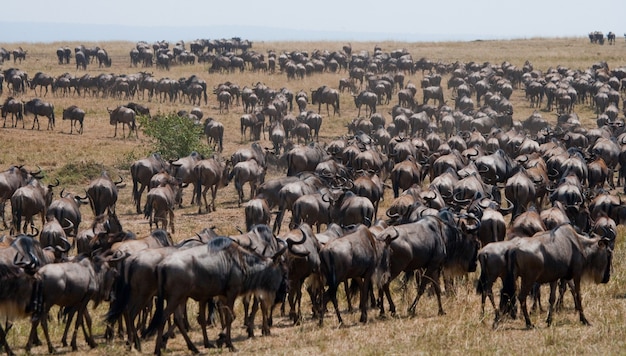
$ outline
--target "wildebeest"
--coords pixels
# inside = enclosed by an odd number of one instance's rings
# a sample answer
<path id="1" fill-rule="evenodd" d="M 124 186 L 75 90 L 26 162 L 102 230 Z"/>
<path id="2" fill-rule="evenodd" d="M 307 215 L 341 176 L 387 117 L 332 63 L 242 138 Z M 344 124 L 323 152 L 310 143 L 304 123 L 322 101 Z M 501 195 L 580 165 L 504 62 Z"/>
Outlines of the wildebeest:
<path id="1" fill-rule="evenodd" d="M 11 231 L 12 234 L 20 231 L 22 218 L 24 216 L 24 222 L 23 231 L 26 232 L 28 225 L 34 226 L 33 219 L 33 215 L 40 214 L 42 225 L 43 226 L 47 210 L 52 200 L 52 188 L 59 185 L 58 179 L 56 183 L 45 186 L 37 179 L 32 179 L 29 183 L 18 188 L 11 197 L 12 215 L 12 224 Z"/>
<path id="2" fill-rule="evenodd" d="M 63 120 L 70 120 L 70 134 L 72 134 L 74 128 L 77 123 L 80 124 L 76 131 L 80 134 L 84 133 L 83 132 L 83 123 L 85 114 L 84 110 L 79 108 L 75 105 L 73 105 L 63 110 Z"/>
<path id="3" fill-rule="evenodd" d="M 86 70 L 88 62 L 88 61 L 87 57 L 83 51 L 77 51 L 75 54 L 76 67 L 77 71 L 79 67 L 82 67 L 83 70 Z"/>
<path id="4" fill-rule="evenodd" d="M 266 200 L 262 198 L 255 198 L 250 200 L 245 204 L 244 208 L 246 231 L 250 231 L 253 226 L 261 224 L 265 225 L 269 225 L 271 219 L 269 206 Z"/>
<path id="5" fill-rule="evenodd" d="M 0 297 L 1 313 L 3 320 L 10 321 L 18 318 L 22 318 L 32 315 L 32 309 L 30 307 L 32 300 L 33 286 L 35 282 L 33 275 L 43 264 L 55 262 L 47 258 L 38 241 L 35 240 L 36 234 L 31 235 L 19 234 L 8 247 L 0 248 Z M 8 327 L 5 329 L 4 325 L 0 327 L 0 342 L 9 356 L 14 354 L 8 343 L 6 332 L 8 332 Z"/>
<path id="6" fill-rule="evenodd" d="M 230 162 L 224 162 L 214 157 L 198 161 L 193 169 L 194 175 L 197 180 L 195 188 L 196 202 L 198 206 L 198 214 L 201 214 L 202 201 L 202 197 L 204 198 L 205 208 L 206 212 L 210 211 L 210 207 L 214 211 L 216 210 L 215 201 L 217 189 L 228 185 L 229 179 L 228 180 Z M 210 204 L 208 204 L 206 196 L 209 189 L 211 190 L 212 199 Z"/>
<path id="7" fill-rule="evenodd" d="M 368 109 L 370 115 L 376 112 L 376 107 L 378 99 L 375 93 L 368 91 L 363 91 L 357 95 L 353 94 L 354 99 L 356 107 L 358 108 L 358 112 L 357 116 L 360 116 L 361 105 L 366 105 L 366 116 L 368 116 Z"/>
<path id="8" fill-rule="evenodd" d="M 122 186 L 122 180 L 121 176 L 119 181 L 113 182 L 106 171 L 103 171 L 99 177 L 92 180 L 89 185 L 86 191 L 94 217 L 105 213 L 108 210 L 114 212 L 118 196 L 118 188 Z"/>
<path id="9" fill-rule="evenodd" d="M 61 47 L 56 50 L 56 52 L 58 59 L 59 64 L 69 64 L 71 56 L 72 50 L 68 47 Z"/>
<path id="10" fill-rule="evenodd" d="M 46 92 L 42 95 L 45 96 L 48 92 L 48 87 L 52 88 L 53 83 L 55 79 L 51 76 L 45 73 L 41 72 L 37 72 L 33 77 L 30 82 L 30 88 L 34 90 L 34 91 L 36 95 L 36 87 L 40 85 L 40 91 L 39 96 L 45 87 Z"/>
<path id="11" fill-rule="evenodd" d="M 167 230 L 168 224 L 168 218 L 171 229 L 171 233 L 175 233 L 174 216 L 174 206 L 182 204 L 182 189 L 184 186 L 180 184 L 178 179 L 172 177 L 168 182 L 150 190 L 147 195 L 144 211 L 145 217 L 149 219 L 150 230 L 152 230 L 153 222 L 158 230 L 160 225 L 161 225 L 160 229 Z"/>
<path id="12" fill-rule="evenodd" d="M 609 282 L 612 257 L 612 252 L 607 238 L 601 237 L 590 238 L 577 234 L 572 225 L 565 224 L 543 233 L 537 234 L 530 238 L 523 239 L 507 253 L 507 274 L 503 284 L 503 297 L 514 298 L 515 294 L 515 281 L 519 276 L 521 280 L 518 298 L 525 320 L 527 329 L 533 327 L 526 305 L 526 297 L 536 283 L 550 283 L 550 305 L 546 323 L 551 326 L 553 315 L 557 282 L 562 279 L 573 280 L 574 286 L 573 292 L 576 309 L 579 313 L 579 319 L 585 326 L 589 324 L 583 312 L 580 290 L 581 279 L 586 276 L 596 283 L 605 283 Z"/>
<path id="13" fill-rule="evenodd" d="M 97 347 L 91 331 L 91 320 L 88 314 L 87 305 L 92 299 L 97 306 L 102 300 L 108 300 L 115 273 L 115 269 L 108 265 L 124 257 L 123 255 L 118 257 L 96 255 L 90 258 L 81 255 L 77 260 L 71 262 L 48 264 L 40 268 L 35 275 L 34 297 L 37 306 L 34 311 L 29 340 L 26 346 L 26 351 L 29 352 L 33 342 L 38 324 L 41 323 L 48 346 L 49 353 L 57 352 L 52 345 L 48 330 L 49 311 L 52 306 L 57 305 L 70 309 L 77 314 L 71 345 L 73 351 L 77 351 L 77 332 L 80 325 L 87 328 L 85 335 L 86 341 L 91 348 Z M 70 319 L 66 328 L 69 327 Z"/>
<path id="14" fill-rule="evenodd" d="M 119 106 L 112 110 L 107 109 L 110 115 L 110 124 L 115 126 L 114 138 L 117 134 L 117 124 L 120 123 L 122 124 L 123 134 L 123 138 L 125 135 L 124 129 L 127 124 L 129 128 L 129 138 L 132 133 L 133 129 L 135 132 L 138 139 L 138 132 L 135 120 L 137 114 L 133 110 L 124 106 Z"/>
<path id="15" fill-rule="evenodd" d="M 157 302 L 155 314 L 144 335 L 157 333 L 154 353 L 160 355 L 165 345 L 162 337 L 166 320 L 173 312 L 175 322 L 187 343 L 188 348 L 193 352 L 199 352 L 188 336 L 178 309 L 189 297 L 203 303 L 209 302 L 212 298 L 217 297 L 224 316 L 223 330 L 218 341 L 218 347 L 225 343 L 230 350 L 235 350 L 231 337 L 231 325 L 234 318 L 232 312 L 235 300 L 240 295 L 251 293 L 262 296 L 262 308 L 269 308 L 275 299 L 276 293 L 286 277 L 285 273 L 278 261 L 287 248 L 285 246 L 270 258 L 248 251 L 225 237 L 217 237 L 206 245 L 175 252 L 164 259 L 157 265 L 158 287 Z M 269 335 L 269 327 L 264 333 Z M 196 283 L 199 279 L 205 283 Z M 200 317 L 204 322 L 204 316 Z"/>
<path id="16" fill-rule="evenodd" d="M 23 126 L 24 129 L 24 120 L 23 118 L 24 106 L 23 102 L 12 97 L 8 97 L 5 101 L 1 108 L 1 114 L 4 119 L 3 127 L 6 127 L 6 118 L 8 113 L 11 113 L 11 117 L 12 123 L 11 127 L 16 127 L 19 120 L 22 120 Z"/>
<path id="17" fill-rule="evenodd" d="M 0 172 L 0 214 L 5 228 L 8 228 L 4 215 L 6 201 L 9 200 L 17 189 L 27 184 L 34 178 L 37 179 L 42 179 L 41 170 L 35 171 L 29 171 L 21 165 L 19 166 L 12 166 L 4 171 Z"/>
<path id="18" fill-rule="evenodd" d="M 313 105 L 318 104 L 318 113 L 321 113 L 321 105 L 326 103 L 327 109 L 327 114 L 330 115 L 328 106 L 332 105 L 334 109 L 333 115 L 335 114 L 340 115 L 340 105 L 339 92 L 335 89 L 333 89 L 324 85 L 320 87 L 316 90 L 311 90 L 311 97 Z"/>
<path id="19" fill-rule="evenodd" d="M 154 153 L 143 159 L 138 160 L 132 163 L 130 167 L 130 171 L 133 182 L 133 200 L 136 205 L 136 210 L 137 214 L 141 214 L 141 195 L 147 186 L 149 192 L 151 188 L 149 185 L 152 176 L 162 171 L 169 171 L 170 164 L 166 161 L 157 153 Z"/>
<path id="20" fill-rule="evenodd" d="M 393 240 L 393 236 L 380 240 L 364 225 L 358 225 L 355 229 L 340 238 L 329 241 L 319 252 L 321 274 L 325 279 L 328 288 L 322 297 L 322 309 L 320 316 L 319 324 L 323 326 L 324 311 L 327 301 L 332 301 L 340 325 L 344 322 L 339 311 L 337 300 L 337 288 L 340 283 L 346 281 L 350 278 L 358 282 L 360 289 L 360 302 L 359 307 L 361 311 L 360 322 L 367 323 L 367 303 L 372 285 L 379 287 L 386 283 L 389 276 L 389 262 L 390 256 L 389 243 Z"/>
<path id="21" fill-rule="evenodd" d="M 73 225 L 72 228 L 64 227 L 69 237 L 70 236 L 77 236 L 78 231 L 82 218 L 80 211 L 80 205 L 88 203 L 86 201 L 87 197 L 81 197 L 77 195 L 73 195 L 70 193 L 65 193 L 62 189 L 58 199 L 53 200 L 47 210 L 47 216 L 54 216 L 60 224 L 67 225 L 66 221 Z"/>
<path id="22" fill-rule="evenodd" d="M 207 144 L 212 145 L 213 149 L 218 152 L 223 152 L 223 144 L 224 128 L 223 124 L 210 117 L 205 120 L 204 125 L 204 133 L 207 138 Z"/>
<path id="23" fill-rule="evenodd" d="M 416 281 L 420 274 L 421 276 L 416 297 L 409 308 L 409 313 L 414 313 L 417 303 L 424 292 L 427 284 L 432 283 L 438 300 L 439 315 L 445 314 L 441 301 L 440 275 L 443 269 L 459 270 L 464 273 L 476 271 L 477 264 L 477 253 L 480 246 L 474 234 L 479 225 L 466 226 L 464 225 L 458 226 L 454 216 L 449 210 L 442 210 L 435 216 L 425 216 L 417 222 L 389 227 L 382 232 L 379 237 L 395 236 L 390 245 L 392 256 L 390 263 L 390 277 L 382 287 L 379 294 L 381 314 L 384 314 L 383 299 L 383 293 L 388 298 L 390 313 L 395 314 L 395 305 L 392 300 L 388 284 L 403 271 L 410 272 L 421 269 L 423 272 L 416 274 Z"/>
<path id="24" fill-rule="evenodd" d="M 39 115 L 44 116 L 48 118 L 48 123 L 47 130 L 53 130 L 55 125 L 55 121 L 54 108 L 53 104 L 45 102 L 38 98 L 36 98 L 29 101 L 24 104 L 24 114 L 33 113 L 34 117 L 33 125 L 31 129 L 34 129 L 35 123 L 36 123 L 39 131 L 39 127 L 40 129 L 38 117 Z"/>
<path id="25" fill-rule="evenodd" d="M 240 206 L 244 199 L 243 186 L 247 181 L 250 186 L 250 200 L 256 195 L 256 193 L 258 186 L 265 182 L 265 168 L 260 165 L 256 160 L 248 160 L 246 161 L 238 162 L 233 168 L 228 177 L 229 181 L 234 178 L 234 184 L 238 194 L 238 206 Z"/>

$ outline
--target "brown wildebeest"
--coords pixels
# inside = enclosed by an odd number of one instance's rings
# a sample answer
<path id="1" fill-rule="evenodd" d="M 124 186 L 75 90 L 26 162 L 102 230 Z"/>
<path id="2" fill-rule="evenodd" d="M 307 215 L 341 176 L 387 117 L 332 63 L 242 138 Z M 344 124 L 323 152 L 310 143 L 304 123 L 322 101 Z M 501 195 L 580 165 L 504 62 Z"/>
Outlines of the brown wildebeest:
<path id="1" fill-rule="evenodd" d="M 125 135 L 124 126 L 128 125 L 129 129 L 129 138 L 134 130 L 138 139 L 138 132 L 135 119 L 137 114 L 131 109 L 124 106 L 119 106 L 112 110 L 107 109 L 110 115 L 110 124 L 115 126 L 114 138 L 117 134 L 117 124 L 120 123 L 122 124 L 123 134 L 123 138 Z"/>

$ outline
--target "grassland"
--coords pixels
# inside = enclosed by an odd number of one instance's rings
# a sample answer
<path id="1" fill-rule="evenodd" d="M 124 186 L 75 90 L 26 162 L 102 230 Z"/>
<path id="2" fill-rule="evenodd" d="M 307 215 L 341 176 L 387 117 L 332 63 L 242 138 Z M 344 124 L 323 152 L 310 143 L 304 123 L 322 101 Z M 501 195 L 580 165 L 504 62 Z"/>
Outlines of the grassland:
<path id="1" fill-rule="evenodd" d="M 459 285 L 453 295 L 444 299 L 445 316 L 437 316 L 435 298 L 422 298 L 415 317 L 406 316 L 406 307 L 414 295 L 414 286 L 409 286 L 406 293 L 396 286 L 395 293 L 400 313 L 398 318 L 378 319 L 376 311 L 371 311 L 369 323 L 360 325 L 357 314 L 346 314 L 344 327 L 339 327 L 331 315 L 322 329 L 308 317 L 301 326 L 293 326 L 286 318 L 276 317 L 272 336 L 246 339 L 240 316 L 235 322 L 235 346 L 244 354 L 340 354 L 353 353 L 362 355 L 415 354 L 624 354 L 626 349 L 624 318 L 626 311 L 626 282 L 624 256 L 624 230 L 620 227 L 611 280 L 607 285 L 583 285 L 583 304 L 592 327 L 580 326 L 571 298 L 566 298 L 566 309 L 555 316 L 554 326 L 545 328 L 545 313 L 534 314 L 537 329 L 525 330 L 522 321 L 507 321 L 497 330 L 491 330 L 491 312 L 484 320 L 480 314 L 480 299 L 474 292 L 475 274 Z M 30 130 L 32 116 L 26 116 L 27 129 L 0 129 L 0 168 L 13 164 L 40 165 L 50 179 L 59 177 L 62 188 L 82 195 L 89 181 L 104 168 L 113 176 L 121 175 L 130 184 L 128 167 L 131 162 L 150 153 L 151 143 L 145 135 L 129 139 L 113 138 L 113 127 L 109 125 L 107 109 L 129 101 L 122 99 L 69 96 L 60 98 L 49 93 L 44 99 L 55 104 L 58 120 L 54 132 Z M 574 69 L 584 69 L 599 61 L 607 61 L 611 68 L 626 65 L 626 46 L 620 41 L 614 46 L 591 45 L 585 38 L 538 38 L 526 40 L 443 43 L 352 43 L 353 51 L 372 50 L 376 44 L 386 52 L 405 47 L 415 60 L 424 57 L 434 61 L 455 62 L 501 63 L 506 61 L 521 67 L 526 60 L 542 71 L 561 65 Z M 244 86 L 262 82 L 272 88 L 285 87 L 293 91 L 308 90 L 325 84 L 336 88 L 341 77 L 348 77 L 347 72 L 315 74 L 302 80 L 287 81 L 285 74 L 257 74 L 247 71 L 243 73 L 209 74 L 205 63 L 188 66 L 173 66 L 170 71 L 148 69 L 157 78 L 167 77 L 175 79 L 196 74 L 206 80 L 210 87 L 228 81 Z M 190 194 L 185 195 L 185 208 L 176 211 L 176 241 L 191 236 L 205 226 L 215 226 L 221 234 L 234 234 L 237 226 L 244 226 L 243 210 L 237 207 L 235 188 L 230 186 L 218 192 L 217 212 L 198 215 L 194 207 L 189 206 Z M 65 72 L 80 76 L 86 73 L 73 65 L 58 65 L 55 52 L 59 46 L 74 47 L 78 42 L 0 44 L 10 50 L 21 46 L 28 51 L 27 60 L 21 63 L 4 62 L 2 70 L 14 66 L 26 71 L 31 78 L 39 70 L 56 77 Z M 244 109 L 236 106 L 228 114 L 218 114 L 216 96 L 210 96 L 208 106 L 200 106 L 205 114 L 222 122 L 226 126 L 224 155 L 228 156 L 238 148 L 249 145 L 239 135 L 239 117 Z M 93 75 L 104 73 L 128 74 L 147 69 L 130 67 L 129 52 L 135 43 L 124 42 L 81 43 L 105 48 L 112 58 L 112 68 L 100 69 L 92 63 L 86 71 Z M 347 132 L 345 127 L 357 114 L 350 94 L 341 94 L 342 116 L 327 116 L 324 111 L 320 140 L 328 141 Z M 130 186 L 120 191 L 117 211 L 125 228 L 134 231 L 140 236 L 148 233 L 148 221 L 134 214 Z M 253 46 L 254 51 L 339 50 L 345 43 L 325 42 L 256 42 Z M 53 341 L 63 354 L 125 354 L 127 349 L 119 339 L 107 345 L 100 336 L 98 349 L 89 350 L 79 336 L 80 351 L 76 353 L 59 346 L 61 327 L 53 321 Z M 60 121 L 62 109 L 74 104 L 87 112 L 83 135 L 69 135 L 69 122 Z M 138 100 L 134 100 L 150 107 L 152 113 L 168 113 L 191 108 L 191 104 Z M 24 320 L 16 323 L 9 335 L 9 342 L 21 353 L 30 325 Z M 523 120 L 533 112 L 520 89 L 515 91 L 512 98 L 515 110 L 514 119 Z M 587 105 L 575 108 L 586 128 L 595 126 L 595 114 Z M 168 344 L 168 354 L 187 354 L 184 343 L 179 336 Z M 100 317 L 105 310 L 101 307 L 91 313 L 97 321 L 95 331 L 98 336 L 104 334 Z M 405 79 L 418 84 L 423 75 L 418 72 Z M 386 192 L 380 214 L 392 199 L 391 192 Z M 32 89 L 20 98 L 25 101 L 36 96 Z M 83 221 L 90 221 L 93 215 L 84 207 Z M 152 352 L 153 340 L 144 344 L 144 353 Z M 545 118 L 555 122 L 555 113 L 541 112 Z M 200 333 L 195 325 L 192 340 L 201 341 Z M 46 354 L 45 346 L 33 349 L 34 354 Z M 387 116 L 394 99 L 390 105 L 378 109 Z M 452 104 L 451 93 L 446 90 L 446 99 Z M 218 331 L 213 329 L 208 332 L 214 339 Z M 270 172 L 268 179 L 284 173 Z M 209 354 L 222 352 L 218 350 L 205 350 Z M 6 88 L 1 100 L 8 96 Z"/>

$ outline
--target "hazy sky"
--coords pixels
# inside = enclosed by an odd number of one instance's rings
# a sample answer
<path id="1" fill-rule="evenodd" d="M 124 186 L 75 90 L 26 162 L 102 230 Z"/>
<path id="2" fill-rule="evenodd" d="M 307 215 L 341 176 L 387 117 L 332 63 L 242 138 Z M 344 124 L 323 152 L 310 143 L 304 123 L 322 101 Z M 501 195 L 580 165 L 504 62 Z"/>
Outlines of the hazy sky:
<path id="1" fill-rule="evenodd" d="M 599 1 L 589 0 L 531 0 L 517 1 L 495 0 L 368 0 L 353 1 L 331 0 L 286 1 L 276 0 L 222 0 L 218 1 L 162 0 L 105 0 L 99 1 L 77 0 L 21 0 L 7 2 L 2 5 L 3 21 L 71 23 L 118 25 L 184 27 L 203 26 L 258 26 L 274 28 L 315 31 L 374 33 L 386 33 L 392 40 L 402 34 L 432 34 L 447 35 L 451 37 L 469 34 L 495 38 L 513 38 L 583 36 L 592 31 L 615 32 L 620 38 L 626 31 L 626 0 Z M 0 34 L 0 41 L 8 34 Z M 5 14 L 20 14 L 11 17 Z"/>

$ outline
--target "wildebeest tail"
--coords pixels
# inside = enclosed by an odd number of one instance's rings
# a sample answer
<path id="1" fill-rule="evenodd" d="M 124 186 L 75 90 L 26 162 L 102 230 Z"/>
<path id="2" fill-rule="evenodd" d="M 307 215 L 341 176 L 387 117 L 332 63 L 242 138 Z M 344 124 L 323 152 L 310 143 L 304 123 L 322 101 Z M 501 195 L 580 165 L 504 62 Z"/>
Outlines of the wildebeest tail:
<path id="1" fill-rule="evenodd" d="M 152 197 L 150 194 L 148 194 L 146 200 L 146 204 L 144 208 L 144 216 L 145 218 L 149 218 L 151 217 L 153 208 L 152 203 L 153 198 Z"/>
<path id="2" fill-rule="evenodd" d="M 486 267 L 487 265 L 486 260 L 487 256 L 482 254 L 478 254 L 478 260 L 480 264 L 481 268 L 481 272 L 476 288 L 476 293 L 482 295 L 485 291 L 485 285 L 487 282 L 487 274 Z"/>
<path id="3" fill-rule="evenodd" d="M 129 267 L 127 261 L 122 261 L 119 273 L 119 277 L 116 279 L 113 291 L 113 295 L 109 309 L 105 316 L 106 323 L 113 324 L 118 320 L 124 311 L 130 299 L 131 287 L 127 280 L 132 270 L 132 262 Z"/>
<path id="4" fill-rule="evenodd" d="M 506 252 L 505 257 L 507 268 L 507 272 L 503 281 L 503 287 L 501 291 L 500 306 L 500 310 L 502 314 L 511 313 L 512 316 L 514 312 L 513 308 L 515 301 L 516 286 L 515 285 L 517 276 L 516 257 L 516 253 L 515 248 Z"/>
<path id="5" fill-rule="evenodd" d="M 194 172 L 198 178 L 194 188 L 195 190 L 194 194 L 196 198 L 196 203 L 200 208 L 201 204 L 201 195 L 203 186 L 202 181 L 201 173 L 198 171 L 194 169 Z"/>
<path id="6" fill-rule="evenodd" d="M 30 302 L 27 307 L 26 310 L 27 313 L 33 313 L 33 320 L 37 320 L 40 318 L 43 311 L 43 290 L 42 285 L 43 283 L 40 277 L 35 277 L 34 281 L 32 285 L 31 298 Z"/>
<path id="7" fill-rule="evenodd" d="M 165 274 L 163 270 L 158 268 L 156 273 L 157 273 L 158 286 L 157 295 L 157 299 L 155 305 L 155 310 L 154 315 L 148 326 L 142 333 L 142 338 L 150 337 L 156 332 L 159 327 L 165 323 L 164 316 L 164 288 L 166 280 Z"/>

